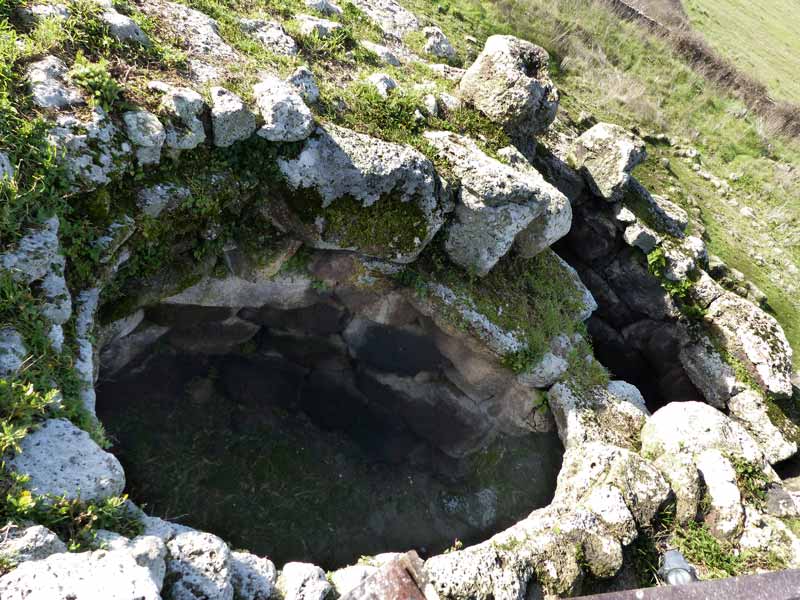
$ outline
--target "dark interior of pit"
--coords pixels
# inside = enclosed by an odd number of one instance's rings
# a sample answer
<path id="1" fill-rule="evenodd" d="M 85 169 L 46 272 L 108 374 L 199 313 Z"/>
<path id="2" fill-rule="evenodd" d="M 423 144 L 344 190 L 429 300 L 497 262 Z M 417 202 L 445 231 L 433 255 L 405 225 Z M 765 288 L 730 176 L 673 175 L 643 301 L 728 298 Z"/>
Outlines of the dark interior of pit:
<path id="1" fill-rule="evenodd" d="M 324 302 L 297 310 L 244 309 L 235 317 L 227 309 L 158 307 L 149 310 L 145 322 L 169 322 L 170 331 L 138 358 L 113 374 L 101 369 L 97 409 L 125 469 L 130 497 L 153 514 L 217 534 L 234 546 L 269 556 L 278 564 L 293 560 L 312 561 L 329 569 L 355 562 L 360 556 L 414 548 L 424 555 L 440 552 L 458 541 L 477 543 L 551 501 L 563 451 L 555 433 L 530 433 L 512 436 L 487 434 L 482 416 L 464 416 L 440 398 L 457 393 L 442 374 L 451 365 L 416 321 L 397 327 L 371 325 L 361 332 L 356 350 L 351 342 L 354 319 L 339 306 Z"/>

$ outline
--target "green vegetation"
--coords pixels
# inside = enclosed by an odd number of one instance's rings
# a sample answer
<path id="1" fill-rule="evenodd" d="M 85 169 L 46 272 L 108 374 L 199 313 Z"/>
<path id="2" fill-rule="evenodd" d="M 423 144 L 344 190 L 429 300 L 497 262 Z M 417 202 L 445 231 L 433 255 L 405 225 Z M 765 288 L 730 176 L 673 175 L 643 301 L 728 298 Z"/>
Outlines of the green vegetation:
<path id="1" fill-rule="evenodd" d="M 102 59 L 96 63 L 89 62 L 80 51 L 75 58 L 75 62 L 70 72 L 70 78 L 77 85 L 87 90 L 92 104 L 102 107 L 105 111 L 110 111 L 114 103 L 118 98 L 122 89 L 108 72 L 108 62 Z"/>
<path id="2" fill-rule="evenodd" d="M 767 494 L 767 490 L 770 484 L 769 477 L 765 474 L 763 469 L 757 465 L 738 457 L 729 457 L 736 473 L 736 482 L 744 501 L 761 510 L 765 509 Z"/>
<path id="3" fill-rule="evenodd" d="M 744 0 L 686 0 L 685 4 L 692 26 L 704 34 L 713 47 L 739 67 L 767 85 L 778 98 L 800 102 L 800 84 L 796 75 L 799 68 L 800 43 L 795 26 L 800 18 L 800 8 L 796 3 L 783 0 L 761 0 L 755 3 Z"/>

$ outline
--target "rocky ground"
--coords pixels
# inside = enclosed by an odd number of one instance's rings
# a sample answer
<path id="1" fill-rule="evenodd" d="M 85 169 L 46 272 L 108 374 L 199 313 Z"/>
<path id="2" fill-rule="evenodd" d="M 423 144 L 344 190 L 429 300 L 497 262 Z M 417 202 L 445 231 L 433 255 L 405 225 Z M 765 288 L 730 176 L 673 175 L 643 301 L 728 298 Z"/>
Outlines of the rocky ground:
<path id="1" fill-rule="evenodd" d="M 310 562 L 275 565 L 268 557 L 234 550 L 220 536 L 146 514 L 125 496 L 125 472 L 107 444 L 96 410 L 98 376 L 110 380 L 166 344 L 201 355 L 236 355 L 261 335 L 292 334 L 296 342 L 268 348 L 267 356 L 333 374 L 371 410 L 454 461 L 478 455 L 496 442 L 555 430 L 562 446 L 542 448 L 543 461 L 563 460 L 551 502 L 482 542 L 429 557 L 418 569 L 428 598 L 515 600 L 634 586 L 652 576 L 660 549 L 678 547 L 705 578 L 800 566 L 796 485 L 773 469 L 797 453 L 800 431 L 793 420 L 798 394 L 791 347 L 779 322 L 761 308 L 759 290 L 707 252 L 695 215 L 643 185 L 632 172 L 646 160 L 647 144 L 634 131 L 587 117 L 581 125 L 558 120 L 559 96 L 544 49 L 509 35 L 457 40 L 392 0 L 339 5 L 323 0 L 234 15 L 213 2 L 198 8 L 159 0 L 132 5 L 86 2 L 18 6 L 9 21 L 23 74 L 19 84 L 51 151 L 30 150 L 31 131 L 17 123 L 15 143 L 0 154 L 4 193 L 12 200 L 3 216 L 0 351 L 5 536 L 0 541 L 0 595 L 4 598 L 249 599 L 321 600 L 328 597 L 366 598 L 362 582 L 399 555 L 381 554 L 328 574 Z M 309 328 L 328 348 L 310 357 Z M 100 41 L 115 52 L 113 65 L 93 45 Z"/>

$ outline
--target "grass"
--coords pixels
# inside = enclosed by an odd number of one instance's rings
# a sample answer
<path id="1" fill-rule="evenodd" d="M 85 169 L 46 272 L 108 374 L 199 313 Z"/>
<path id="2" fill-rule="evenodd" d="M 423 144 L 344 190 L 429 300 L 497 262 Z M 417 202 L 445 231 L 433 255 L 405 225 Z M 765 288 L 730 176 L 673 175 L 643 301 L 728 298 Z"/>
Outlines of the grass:
<path id="1" fill-rule="evenodd" d="M 715 49 L 733 62 L 740 68 L 768 86 L 776 97 L 795 102 L 800 102 L 800 85 L 795 74 L 800 67 L 800 42 L 795 25 L 800 17 L 800 7 L 794 2 L 782 0 L 762 0 L 756 3 L 745 0 L 686 0 L 685 4 L 692 26 L 701 32 Z"/>

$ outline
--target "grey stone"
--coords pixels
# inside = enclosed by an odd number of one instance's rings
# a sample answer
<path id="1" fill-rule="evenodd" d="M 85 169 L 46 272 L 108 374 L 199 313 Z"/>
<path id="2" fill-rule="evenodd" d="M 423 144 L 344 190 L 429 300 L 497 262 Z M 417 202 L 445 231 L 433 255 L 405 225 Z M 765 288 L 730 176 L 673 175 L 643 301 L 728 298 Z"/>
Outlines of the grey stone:
<path id="1" fill-rule="evenodd" d="M 142 327 L 131 333 L 115 340 L 101 350 L 99 359 L 103 376 L 112 377 L 123 368 L 138 358 L 169 331 L 167 327 L 146 322 Z"/>
<path id="2" fill-rule="evenodd" d="M 131 141 L 136 147 L 136 156 L 140 165 L 158 164 L 160 160 L 161 149 L 167 137 L 165 128 L 157 116 L 145 110 L 125 111 L 123 118 L 128 136 Z"/>
<path id="3" fill-rule="evenodd" d="M 367 40 L 360 41 L 362 47 L 371 52 L 377 55 L 380 60 L 385 63 L 394 66 L 400 66 L 401 62 L 397 57 L 388 47 L 371 42 Z"/>
<path id="4" fill-rule="evenodd" d="M 391 91 L 397 88 L 397 83 L 388 75 L 384 73 L 374 73 L 367 78 L 367 82 L 376 90 L 381 97 L 386 98 L 388 97 Z"/>
<path id="5" fill-rule="evenodd" d="M 628 186 L 628 191 L 648 213 L 655 228 L 659 231 L 678 237 L 683 237 L 689 221 L 688 213 L 678 205 L 663 197 L 652 194 L 634 178 L 630 176 Z"/>
<path id="6" fill-rule="evenodd" d="M 488 38 L 483 50 L 461 79 L 459 86 L 461 98 L 482 112 L 491 120 L 502 125 L 512 137 L 526 138 L 543 132 L 554 120 L 558 105 L 558 92 L 549 77 L 547 69 L 549 57 L 545 50 L 529 42 L 510 36 L 495 35 Z"/>
<path id="7" fill-rule="evenodd" d="M 64 419 L 51 419 L 44 422 L 40 428 L 27 435 L 20 443 L 21 451 L 7 460 L 7 464 L 16 472 L 30 477 L 24 486 L 37 496 L 64 496 L 68 499 L 101 500 L 120 494 L 124 488 L 125 476 L 119 461 L 112 455 L 102 450 L 85 432 Z"/>
<path id="8" fill-rule="evenodd" d="M 64 62 L 53 56 L 48 56 L 27 66 L 26 72 L 34 104 L 42 108 L 62 109 L 85 104 L 85 100 L 79 90 L 69 84 L 67 76 L 68 68 Z"/>
<path id="9" fill-rule="evenodd" d="M 41 560 L 53 554 L 67 552 L 67 546 L 52 531 L 40 525 L 19 525 L 11 523 L 0 529 L 0 558 L 10 562 L 15 565 L 28 561 Z"/>
<path id="10" fill-rule="evenodd" d="M 732 464 L 722 453 L 715 449 L 710 449 L 702 452 L 695 457 L 696 464 L 705 484 L 710 502 L 710 508 L 705 518 L 713 535 L 721 539 L 730 539 L 740 532 L 743 524 L 744 516 L 741 494 L 737 484 L 737 476 Z"/>
<path id="11" fill-rule="evenodd" d="M 426 39 L 424 47 L 424 52 L 435 57 L 447 59 L 452 59 L 456 56 L 456 51 L 442 30 L 439 27 L 432 26 L 423 28 L 423 33 Z"/>
<path id="12" fill-rule="evenodd" d="M 264 76 L 254 87 L 253 93 L 259 110 L 266 123 L 256 132 L 261 136 L 271 141 L 298 141 L 306 139 L 314 129 L 314 119 L 311 112 L 304 102 L 302 98 L 290 85 L 274 76 Z"/>
<path id="13" fill-rule="evenodd" d="M 126 42 L 138 44 L 144 46 L 150 46 L 151 43 L 148 37 L 135 21 L 131 18 L 120 13 L 111 7 L 108 7 L 101 13 L 100 18 L 107 27 L 110 36 L 121 42 Z"/>
<path id="14" fill-rule="evenodd" d="M 721 410 L 725 409 L 730 398 L 742 390 L 742 386 L 737 380 L 733 368 L 724 361 L 709 339 L 705 337 L 699 341 L 690 343 L 681 347 L 679 357 L 681 363 L 692 382 L 699 390 L 708 403 Z"/>
<path id="15" fill-rule="evenodd" d="M 337 593 L 341 596 L 346 596 L 348 593 L 357 588 L 367 579 L 379 570 L 379 567 L 369 564 L 357 564 L 338 569 L 331 574 L 330 579 L 333 586 Z"/>
<path id="16" fill-rule="evenodd" d="M 135 557 L 127 550 L 109 551 L 100 550 L 91 552 L 54 554 L 42 560 L 27 562 L 0 578 L 0 596 L 5 600 L 52 600 L 56 599 L 87 600 L 161 600 L 160 587 L 153 579 L 150 571 L 137 563 Z"/>
<path id="17" fill-rule="evenodd" d="M 5 181 L 13 180 L 15 173 L 14 167 L 11 162 L 7 154 L 3 152 L 0 152 L 0 184 Z"/>
<path id="18" fill-rule="evenodd" d="M 443 109 L 447 114 L 460 110 L 462 107 L 462 101 L 458 98 L 450 94 L 448 94 L 443 92 L 439 94 L 438 103 Z"/>
<path id="19" fill-rule="evenodd" d="M 593 192 L 610 202 L 621 201 L 629 183 L 630 174 L 634 167 L 645 159 L 646 155 L 644 142 L 620 126 L 606 123 L 598 123 L 580 136 L 575 142 L 570 154 L 570 162 L 583 173 Z"/>
<path id="20" fill-rule="evenodd" d="M 797 452 L 798 448 L 797 443 L 784 433 L 770 418 L 766 402 L 762 394 L 750 389 L 745 389 L 731 398 L 728 403 L 731 415 L 744 426 L 761 447 L 768 462 L 773 464 L 789 458 Z M 795 435 L 800 433 L 794 425 L 790 422 L 785 426 L 792 429 Z"/>
<path id="21" fill-rule="evenodd" d="M 244 103 L 240 97 L 222 87 L 212 87 L 210 91 L 212 106 L 211 113 L 214 144 L 219 147 L 229 147 L 234 143 L 248 138 L 255 132 L 256 128 L 255 116 Z"/>
<path id="22" fill-rule="evenodd" d="M 316 36 L 323 39 L 330 37 L 337 31 L 342 29 L 343 25 L 337 22 L 326 19 L 317 18 L 310 15 L 301 14 L 295 16 L 300 33 L 305 36 Z"/>
<path id="23" fill-rule="evenodd" d="M 27 356 L 28 352 L 21 335 L 14 329 L 10 327 L 4 327 L 0 329 L 0 377 L 6 377 L 11 376 L 17 373 L 21 367 Z"/>
<path id="24" fill-rule="evenodd" d="M 159 82 L 150 82 L 148 87 L 164 93 L 161 104 L 164 111 L 169 114 L 178 122 L 179 126 L 169 122 L 166 127 L 166 146 L 176 151 L 192 150 L 206 140 L 205 130 L 200 115 L 205 108 L 205 104 L 200 94 L 188 88 L 177 87 Z"/>
<path id="25" fill-rule="evenodd" d="M 178 534 L 167 543 L 168 556 L 166 563 L 167 576 L 171 583 L 169 600 L 233 600 L 234 592 L 232 583 L 231 552 L 225 543 L 219 538 L 209 533 L 194 531 L 185 531 Z"/>
<path id="26" fill-rule="evenodd" d="M 466 72 L 466 70 L 443 63 L 429 63 L 427 66 L 436 76 L 458 83 L 462 80 Z"/>
<path id="27" fill-rule="evenodd" d="M 517 236 L 554 203 L 559 211 L 564 205 L 563 196 L 531 168 L 526 171 L 518 171 L 484 154 L 472 140 L 449 132 L 426 132 L 425 137 L 449 164 L 460 185 L 460 195 L 456 208 L 456 217 L 449 227 L 444 247 L 451 259 L 458 264 L 481 275 L 486 275 L 502 256 L 510 250 Z M 535 236 L 532 232 L 523 245 L 524 250 L 536 249 Z"/>
<path id="28" fill-rule="evenodd" d="M 659 241 L 658 235 L 653 231 L 647 227 L 637 222 L 628 226 L 623 233 L 623 238 L 627 244 L 637 248 L 648 254 L 655 249 Z"/>
<path id="29" fill-rule="evenodd" d="M 310 563 L 291 562 L 284 565 L 278 579 L 277 587 L 285 600 L 324 600 L 333 588 L 326 579 L 325 572 L 320 568 Z"/>
<path id="30" fill-rule="evenodd" d="M 167 550 L 164 542 L 159 536 L 149 535 L 140 535 L 131 539 L 107 530 L 100 530 L 96 532 L 95 543 L 101 549 L 115 551 L 124 550 L 129 552 L 134 558 L 137 564 L 148 569 L 154 582 L 161 590 L 166 572 L 166 560 Z"/>
<path id="31" fill-rule="evenodd" d="M 328 0 L 305 0 L 305 6 L 318 12 L 326 16 L 339 16 L 343 14 L 343 10 L 336 4 Z"/>
<path id="32" fill-rule="evenodd" d="M 35 4 L 27 7 L 18 7 L 15 12 L 17 17 L 24 26 L 29 27 L 33 27 L 39 22 L 45 19 L 52 19 L 58 22 L 66 21 L 70 15 L 68 8 L 62 4 Z"/>
<path id="33" fill-rule="evenodd" d="M 699 505 L 702 499 L 703 490 L 699 473 L 692 457 L 685 454 L 672 454 L 666 453 L 655 459 L 654 464 L 669 483 L 676 499 L 676 507 L 675 518 L 678 523 L 683 524 L 694 522 L 697 516 Z"/>
<path id="34" fill-rule="evenodd" d="M 170 183 L 159 183 L 139 190 L 137 194 L 137 205 L 142 212 L 148 216 L 153 218 L 157 217 L 165 210 L 169 212 L 176 209 L 184 202 L 191 197 L 191 193 L 189 189 L 185 187 Z"/>
<path id="35" fill-rule="evenodd" d="M 405 34 L 419 29 L 419 23 L 415 15 L 394 0 L 356 0 L 352 3 L 363 11 L 369 17 L 378 24 L 385 33 L 398 39 L 402 39 Z"/>
<path id="36" fill-rule="evenodd" d="M 287 79 L 286 81 L 302 98 L 307 103 L 313 104 L 319 101 L 320 95 L 320 91 L 315 78 L 313 74 L 309 68 L 305 66 L 301 66 L 296 69 Z"/>
<path id="37" fill-rule="evenodd" d="M 175 2 L 153 2 L 144 4 L 142 8 L 150 14 L 154 13 L 167 20 L 175 31 L 179 32 L 186 45 L 189 55 L 193 57 L 220 63 L 238 58 L 237 52 L 223 40 L 219 33 L 219 25 L 214 19 L 199 11 Z"/>
<path id="38" fill-rule="evenodd" d="M 96 375 L 95 365 L 94 331 L 95 317 L 99 303 L 100 289 L 96 287 L 81 292 L 76 299 L 76 340 L 78 347 L 77 355 L 74 362 L 74 368 L 79 380 L 83 383 L 80 395 L 83 405 L 91 415 L 95 415 L 95 403 L 96 397 L 94 387 Z"/>
<path id="39" fill-rule="evenodd" d="M 268 600 L 273 597 L 277 576 L 275 566 L 270 560 L 245 552 L 231 552 L 231 579 L 234 590 L 234 594 L 237 600 Z"/>
<path id="40" fill-rule="evenodd" d="M 280 23 L 273 21 L 266 21 L 258 19 L 240 19 L 240 28 L 246 33 L 256 39 L 269 50 L 279 55 L 292 56 L 298 54 L 298 48 L 295 40 L 288 35 Z"/>

